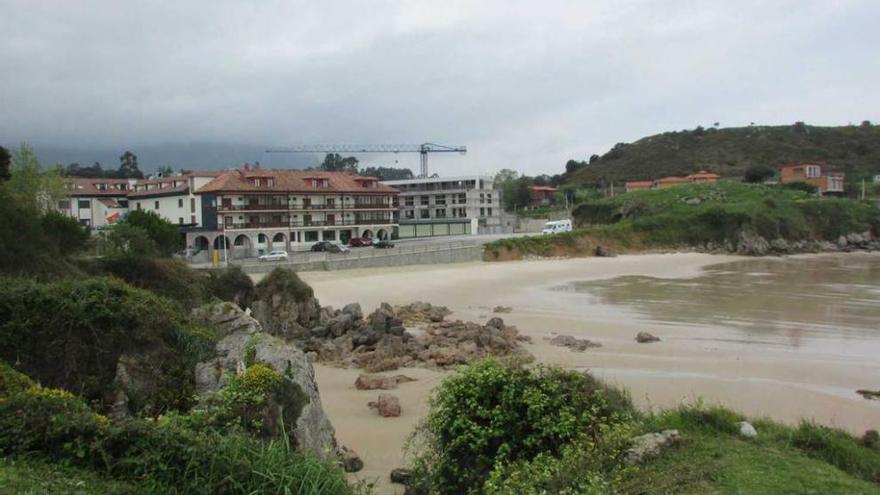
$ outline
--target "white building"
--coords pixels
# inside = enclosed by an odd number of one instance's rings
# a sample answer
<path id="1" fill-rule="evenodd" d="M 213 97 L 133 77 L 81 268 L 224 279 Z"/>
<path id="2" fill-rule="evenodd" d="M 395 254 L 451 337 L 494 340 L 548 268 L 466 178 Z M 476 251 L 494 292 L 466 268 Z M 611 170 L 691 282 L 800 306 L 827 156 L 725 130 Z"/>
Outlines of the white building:
<path id="1" fill-rule="evenodd" d="M 72 178 L 67 178 L 64 184 L 68 197 L 58 201 L 57 207 L 59 211 L 76 219 L 83 225 L 93 230 L 103 229 L 116 218 L 123 216 L 128 210 L 128 194 L 133 184 L 134 179 Z"/>
<path id="2" fill-rule="evenodd" d="M 415 179 L 383 181 L 385 185 L 400 189 L 400 215 L 399 238 L 470 234 L 505 233 L 511 230 L 502 223 L 501 191 L 494 188 L 493 178 L 482 176 L 468 176 L 445 178 L 421 178 Z"/>

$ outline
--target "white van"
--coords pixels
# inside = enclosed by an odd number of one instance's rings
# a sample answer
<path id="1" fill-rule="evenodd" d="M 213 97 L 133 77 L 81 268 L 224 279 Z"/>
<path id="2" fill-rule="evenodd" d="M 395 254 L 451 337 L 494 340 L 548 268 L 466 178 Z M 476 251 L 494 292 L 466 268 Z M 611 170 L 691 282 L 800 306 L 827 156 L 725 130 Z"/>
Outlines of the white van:
<path id="1" fill-rule="evenodd" d="M 542 231 L 542 234 L 553 234 L 565 232 L 570 232 L 572 229 L 572 223 L 570 219 L 565 220 L 551 221 L 546 223 Z"/>

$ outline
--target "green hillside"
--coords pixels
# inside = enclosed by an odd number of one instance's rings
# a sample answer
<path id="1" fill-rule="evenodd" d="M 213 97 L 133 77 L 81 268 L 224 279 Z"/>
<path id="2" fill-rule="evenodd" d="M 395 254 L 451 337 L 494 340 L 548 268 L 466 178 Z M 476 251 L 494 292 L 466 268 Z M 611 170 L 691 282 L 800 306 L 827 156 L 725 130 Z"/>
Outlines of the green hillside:
<path id="1" fill-rule="evenodd" d="M 800 123 L 784 126 L 756 126 L 718 129 L 712 128 L 670 132 L 646 137 L 632 143 L 619 143 L 601 157 L 594 156 L 589 162 L 570 163 L 568 183 L 581 184 L 657 178 L 672 175 L 684 175 L 702 169 L 712 170 L 725 176 L 742 176 L 745 169 L 753 165 L 766 165 L 775 167 L 786 161 L 824 161 L 838 170 L 846 172 L 850 183 L 880 172 L 880 127 L 867 121 L 858 126 L 828 127 L 811 126 Z"/>

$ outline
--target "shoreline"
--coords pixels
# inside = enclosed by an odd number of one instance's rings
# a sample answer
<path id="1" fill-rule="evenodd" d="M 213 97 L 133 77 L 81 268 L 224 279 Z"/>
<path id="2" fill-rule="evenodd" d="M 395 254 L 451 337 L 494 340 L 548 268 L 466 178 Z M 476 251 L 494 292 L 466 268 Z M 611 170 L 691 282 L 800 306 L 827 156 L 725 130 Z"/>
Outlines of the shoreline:
<path id="1" fill-rule="evenodd" d="M 646 323 L 611 303 L 585 304 L 580 295 L 552 289 L 573 281 L 596 281 L 628 276 L 645 276 L 662 279 L 686 279 L 702 276 L 707 267 L 724 263 L 762 258 L 694 253 L 624 255 L 613 258 L 576 258 L 561 260 L 491 262 L 353 270 L 345 272 L 306 272 L 299 274 L 314 290 L 322 304 L 337 307 L 357 300 L 367 312 L 383 302 L 405 305 L 418 299 L 449 307 L 453 312 L 448 318 L 483 322 L 498 315 L 534 341 L 524 346 L 541 364 L 592 370 L 596 376 L 630 391 L 636 405 L 645 410 L 672 407 L 682 403 L 723 404 L 750 416 L 769 417 L 788 424 L 808 418 L 859 434 L 880 424 L 880 403 L 873 404 L 854 393 L 856 388 L 870 388 L 869 377 L 880 376 L 880 365 L 870 356 L 855 356 L 832 346 L 793 347 L 782 335 L 749 340 L 726 326 L 667 322 Z M 377 481 L 377 493 L 402 493 L 402 487 L 388 483 L 388 472 L 403 465 L 402 447 L 418 421 L 425 416 L 430 390 L 449 372 L 410 368 L 393 371 L 419 379 L 390 392 L 399 397 L 403 412 L 400 418 L 381 418 L 365 405 L 377 395 L 376 391 L 356 391 L 352 383 L 362 371 L 315 364 L 316 376 L 324 407 L 337 432 L 338 441 L 356 450 L 366 466 L 355 478 Z M 544 338 L 556 333 L 595 340 L 603 347 L 578 353 L 550 345 Z M 638 344 L 632 339 L 641 329 L 653 332 L 664 340 L 651 344 Z M 848 255 L 819 253 L 770 258 L 793 259 Z M 512 313 L 493 314 L 491 308 L 498 305 L 513 307 Z"/>

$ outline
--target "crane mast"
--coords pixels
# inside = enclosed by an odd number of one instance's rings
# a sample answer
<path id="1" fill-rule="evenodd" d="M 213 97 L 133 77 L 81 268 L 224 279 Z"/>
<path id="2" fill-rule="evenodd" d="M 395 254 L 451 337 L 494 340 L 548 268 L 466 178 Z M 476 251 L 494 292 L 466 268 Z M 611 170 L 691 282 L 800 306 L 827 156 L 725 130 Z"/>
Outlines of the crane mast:
<path id="1" fill-rule="evenodd" d="M 428 177 L 428 153 L 457 152 L 465 155 L 467 151 L 466 146 L 450 146 L 431 143 L 422 144 L 375 144 L 369 145 L 347 144 L 323 144 L 282 147 L 272 147 L 265 151 L 271 153 L 420 153 L 420 178 Z"/>

